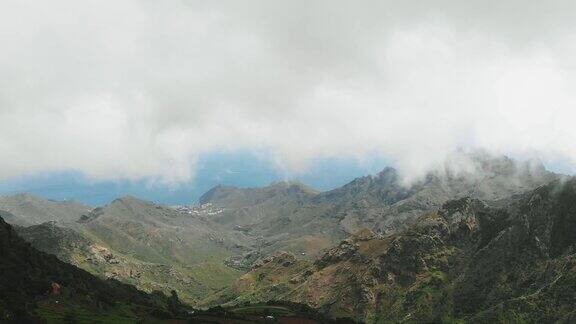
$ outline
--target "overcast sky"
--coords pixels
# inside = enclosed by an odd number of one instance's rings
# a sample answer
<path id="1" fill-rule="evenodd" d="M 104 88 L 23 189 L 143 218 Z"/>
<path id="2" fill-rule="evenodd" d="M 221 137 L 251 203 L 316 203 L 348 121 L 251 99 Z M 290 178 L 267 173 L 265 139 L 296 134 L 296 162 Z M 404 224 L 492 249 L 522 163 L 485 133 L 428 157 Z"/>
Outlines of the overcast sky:
<path id="1" fill-rule="evenodd" d="M 42 172 L 75 171 L 93 180 L 152 179 L 168 183 L 193 182 L 198 158 L 215 151 L 251 150 L 268 153 L 277 169 L 298 172 L 306 170 L 318 160 L 334 158 L 359 159 L 386 158 L 408 177 L 415 177 L 443 162 L 453 151 L 482 149 L 491 152 L 541 160 L 576 169 L 576 1 L 485 0 L 481 1 L 310 1 L 254 1 L 54 0 L 50 1 L 2 0 L 0 4 L 0 180 Z"/>

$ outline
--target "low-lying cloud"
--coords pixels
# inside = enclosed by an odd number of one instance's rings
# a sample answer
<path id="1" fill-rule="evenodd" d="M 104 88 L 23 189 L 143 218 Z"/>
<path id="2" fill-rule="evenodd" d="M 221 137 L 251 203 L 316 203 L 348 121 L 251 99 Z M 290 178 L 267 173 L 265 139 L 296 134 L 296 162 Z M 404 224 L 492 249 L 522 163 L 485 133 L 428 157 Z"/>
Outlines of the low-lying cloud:
<path id="1" fill-rule="evenodd" d="M 460 149 L 477 149 L 576 165 L 576 38 L 576 4 L 572 1 L 324 1 L 86 1 L 58 0 L 49 2 L 10 0 L 0 3 L 0 178 L 47 171 L 77 170 L 96 180 L 154 178 L 168 182 L 191 181 L 197 156 L 215 150 L 252 149 L 270 151 L 279 167 L 294 171 L 305 170 L 314 160 L 341 156 L 361 159 L 376 155 L 391 159 L 407 177 L 415 177 L 444 162 L 447 156 Z"/>

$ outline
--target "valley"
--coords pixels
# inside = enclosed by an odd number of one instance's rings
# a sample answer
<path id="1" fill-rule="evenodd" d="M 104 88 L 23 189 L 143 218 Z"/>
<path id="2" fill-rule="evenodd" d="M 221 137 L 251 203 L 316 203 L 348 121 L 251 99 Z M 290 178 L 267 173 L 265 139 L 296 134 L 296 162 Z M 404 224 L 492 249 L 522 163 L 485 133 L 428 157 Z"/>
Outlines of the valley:
<path id="1" fill-rule="evenodd" d="M 570 284 L 573 273 L 572 247 L 576 241 L 567 229 L 575 226 L 571 201 L 576 201 L 576 185 L 568 177 L 548 172 L 542 167 L 519 163 L 504 157 L 496 158 L 475 157 L 474 174 L 432 173 L 410 186 L 403 185 L 396 171 L 388 167 L 377 175 L 359 178 L 339 188 L 326 192 L 318 192 L 299 182 L 279 182 L 260 188 L 214 187 L 200 198 L 198 205 L 170 207 L 130 197 L 119 198 L 104 206 L 93 208 L 72 202 L 56 202 L 29 195 L 19 195 L 0 198 L 1 217 L 14 225 L 17 233 L 34 247 L 103 279 L 115 279 L 149 293 L 160 291 L 168 296 L 173 289 L 188 306 L 200 308 L 219 306 L 236 307 L 247 304 L 286 302 L 309 306 L 332 318 L 347 318 L 369 322 L 440 322 L 461 321 L 488 322 L 526 316 L 543 309 L 549 312 L 538 316 L 544 321 L 570 318 L 571 312 L 561 308 L 566 303 L 557 299 L 559 295 L 574 296 Z M 567 287 L 558 286 L 565 279 Z"/>

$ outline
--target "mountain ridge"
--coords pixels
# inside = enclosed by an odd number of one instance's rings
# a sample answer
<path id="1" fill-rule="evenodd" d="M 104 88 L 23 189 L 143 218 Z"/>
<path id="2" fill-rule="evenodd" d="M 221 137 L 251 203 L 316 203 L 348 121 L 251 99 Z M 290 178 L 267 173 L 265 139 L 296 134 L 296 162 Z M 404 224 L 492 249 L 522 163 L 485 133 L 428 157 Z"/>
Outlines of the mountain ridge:
<path id="1" fill-rule="evenodd" d="M 469 160 L 466 168 L 461 167 L 462 171 L 449 170 L 442 172 L 431 173 L 411 186 L 406 186 L 396 169 L 388 167 L 378 174 L 357 178 L 339 188 L 311 195 L 292 195 L 280 194 L 268 196 L 274 189 L 270 186 L 257 189 L 252 188 L 246 189 L 223 187 L 214 187 L 201 202 L 214 204 L 224 211 L 211 219 L 227 228 L 241 230 L 252 236 L 263 237 L 268 244 L 265 253 L 280 249 L 287 249 L 297 255 L 317 255 L 320 250 L 338 242 L 358 230 L 366 227 L 380 233 L 392 233 L 406 227 L 421 214 L 439 207 L 445 202 L 451 199 L 468 196 L 490 201 L 527 191 L 561 177 L 545 170 L 543 166 L 527 162 L 517 162 L 505 157 L 493 158 L 473 155 Z M 215 193 L 219 191 L 224 198 L 219 200 Z"/>
<path id="2" fill-rule="evenodd" d="M 576 177 L 567 181 L 557 180 L 523 194 L 508 198 L 503 207 L 496 207 L 476 199 L 465 197 L 445 203 L 438 211 L 424 214 L 413 224 L 400 232 L 383 236 L 366 229 L 353 235 L 326 251 L 313 261 L 298 260 L 293 254 L 279 253 L 255 266 L 228 289 L 208 299 L 208 303 L 224 303 L 228 305 L 272 299 L 283 299 L 307 304 L 334 316 L 348 316 L 371 322 L 389 321 L 438 322 L 461 321 L 479 323 L 508 322 L 569 322 L 576 318 L 576 314 L 571 306 L 576 299 L 576 235 Z"/>
<path id="3" fill-rule="evenodd" d="M 325 192 L 317 192 L 298 182 L 278 182 L 262 188 L 242 188 L 218 186 L 208 191 L 201 201 L 204 205 L 182 209 L 174 208 L 128 196 L 118 198 L 106 205 L 82 214 L 76 221 L 37 225 L 29 228 L 24 236 L 39 249 L 52 253 L 101 277 L 119 279 L 146 291 L 161 290 L 167 293 L 174 288 L 184 300 L 192 305 L 201 304 L 203 299 L 227 288 L 243 276 L 242 272 L 262 264 L 281 251 L 285 252 L 282 263 L 294 263 L 306 268 L 333 250 L 332 257 L 338 258 L 340 243 L 359 232 L 365 237 L 357 242 L 368 242 L 405 232 L 424 214 L 432 213 L 449 201 L 466 198 L 486 200 L 492 205 L 500 203 L 507 207 L 511 198 L 563 177 L 529 164 L 518 163 L 506 158 L 476 161 L 475 171 L 432 173 L 407 188 L 395 168 L 386 168 L 376 175 L 360 177 L 339 188 Z M 75 234 L 80 235 L 88 243 L 79 245 Z M 359 309 L 347 315 L 364 316 Z M 280 274 L 283 266 L 269 270 Z M 64 227 L 67 231 L 60 231 L 55 227 Z"/>
<path id="4" fill-rule="evenodd" d="M 67 223 L 74 222 L 84 214 L 89 213 L 93 208 L 75 201 L 58 201 L 46 199 L 27 193 L 22 193 L 10 196 L 0 196 L 0 209 L 11 213 L 17 218 L 13 221 L 19 225 L 36 225 L 50 221 L 56 221 L 62 223 Z"/>

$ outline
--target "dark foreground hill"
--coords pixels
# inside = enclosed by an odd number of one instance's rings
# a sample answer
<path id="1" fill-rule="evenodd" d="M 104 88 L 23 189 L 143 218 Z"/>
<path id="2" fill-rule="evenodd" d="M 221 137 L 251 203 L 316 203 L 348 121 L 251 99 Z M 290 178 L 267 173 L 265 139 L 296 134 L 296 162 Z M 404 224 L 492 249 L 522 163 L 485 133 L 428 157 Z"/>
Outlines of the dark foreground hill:
<path id="1" fill-rule="evenodd" d="M 23 323 L 31 321 L 41 322 L 48 319 L 73 321 L 88 318 L 103 321 L 135 320 L 139 318 L 151 318 L 166 313 L 167 298 L 161 295 L 148 295 L 132 287 L 113 280 L 103 281 L 82 270 L 61 261 L 54 256 L 38 251 L 18 236 L 11 226 L 6 223 L 0 218 L 0 321 Z"/>
<path id="2" fill-rule="evenodd" d="M 213 297 L 212 302 L 233 304 L 274 299 L 288 300 L 307 304 L 333 316 L 348 316 L 369 322 L 445 323 L 456 322 L 485 323 L 574 323 L 576 318 L 576 187 L 576 178 L 565 182 L 556 181 L 527 193 L 489 204 L 476 199 L 464 198 L 447 202 L 438 211 L 425 214 L 407 229 L 394 234 L 381 236 L 368 229 L 361 231 L 327 251 L 313 262 L 296 259 L 291 253 L 280 253 L 257 264 L 230 288 Z"/>

